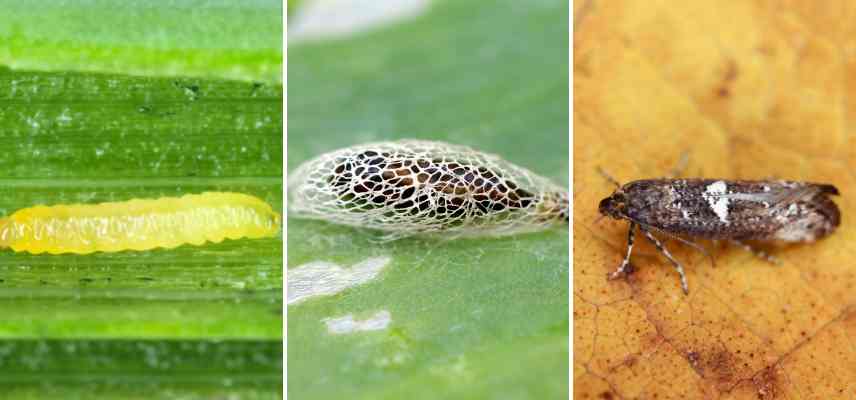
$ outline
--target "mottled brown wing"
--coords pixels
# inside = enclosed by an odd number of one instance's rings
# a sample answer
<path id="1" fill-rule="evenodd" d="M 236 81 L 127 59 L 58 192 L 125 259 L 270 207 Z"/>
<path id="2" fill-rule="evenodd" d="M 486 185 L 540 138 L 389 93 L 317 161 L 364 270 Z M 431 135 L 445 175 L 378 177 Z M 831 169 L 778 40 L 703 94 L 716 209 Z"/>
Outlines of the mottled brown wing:
<path id="1" fill-rule="evenodd" d="M 774 209 L 780 209 L 788 207 L 792 204 L 799 201 L 809 201 L 819 194 L 823 193 L 833 195 L 840 194 L 835 186 L 827 184 L 803 183 L 798 183 L 796 187 L 790 187 L 785 184 L 778 185 L 771 188 L 771 200 L 770 202 Z"/>
<path id="2" fill-rule="evenodd" d="M 771 190 L 758 194 L 768 207 L 755 209 L 750 207 L 744 209 L 739 212 L 741 219 L 754 217 L 757 230 L 753 232 L 748 232 L 742 239 L 769 240 L 776 240 L 796 242 L 803 241 L 813 241 L 830 233 L 840 224 L 840 212 L 835 204 L 828 196 L 838 194 L 838 189 L 834 185 L 797 182 L 783 182 L 778 184 L 766 185 Z"/>
<path id="3" fill-rule="evenodd" d="M 715 239 L 764 240 L 771 238 L 787 224 L 792 222 L 785 218 L 791 214 L 790 210 L 792 206 L 798 203 L 812 204 L 819 208 L 833 208 L 826 203 L 832 203 L 824 194 L 834 194 L 838 191 L 833 185 L 782 181 L 778 182 L 762 181 L 729 181 L 726 193 L 709 193 L 709 181 L 703 181 L 696 190 L 703 190 L 698 196 L 698 200 L 691 204 L 694 211 L 692 219 L 675 218 L 674 226 L 667 227 L 681 233 Z M 727 213 L 721 217 L 714 212 L 712 202 L 720 198 L 729 200 L 727 204 Z"/>

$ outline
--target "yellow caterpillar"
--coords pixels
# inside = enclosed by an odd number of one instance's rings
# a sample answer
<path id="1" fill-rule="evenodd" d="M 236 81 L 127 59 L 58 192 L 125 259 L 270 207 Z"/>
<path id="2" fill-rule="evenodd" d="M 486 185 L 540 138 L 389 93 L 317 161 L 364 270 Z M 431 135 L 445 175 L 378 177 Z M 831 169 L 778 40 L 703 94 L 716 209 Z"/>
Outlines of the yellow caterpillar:
<path id="1" fill-rule="evenodd" d="M 18 252 L 61 254 L 66 253 L 86 254 L 99 251 L 112 252 L 127 250 L 148 250 L 156 248 L 174 248 L 184 244 L 201 245 L 207 241 L 218 242 L 228 239 L 272 237 L 278 233 L 282 217 L 262 200 L 246 194 L 219 192 L 205 193 L 155 199 L 136 199 L 122 202 L 45 206 L 38 206 L 18 210 L 6 218 L 0 218 L 0 248 L 9 247 Z"/>

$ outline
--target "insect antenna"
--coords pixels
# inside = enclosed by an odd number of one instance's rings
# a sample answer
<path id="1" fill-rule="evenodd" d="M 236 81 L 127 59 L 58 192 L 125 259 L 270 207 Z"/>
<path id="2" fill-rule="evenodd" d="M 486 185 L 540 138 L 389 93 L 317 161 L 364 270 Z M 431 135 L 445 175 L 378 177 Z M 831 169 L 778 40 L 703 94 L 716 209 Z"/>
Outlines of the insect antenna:
<path id="1" fill-rule="evenodd" d="M 595 167 L 599 173 L 608 181 L 613 184 L 616 188 L 620 188 L 621 186 L 619 182 L 607 173 L 599 166 Z"/>
<path id="2" fill-rule="evenodd" d="M 689 156 L 688 151 L 684 150 L 681 154 L 679 159 L 677 163 L 674 167 L 666 177 L 667 178 L 675 178 L 683 174 L 688 166 Z"/>

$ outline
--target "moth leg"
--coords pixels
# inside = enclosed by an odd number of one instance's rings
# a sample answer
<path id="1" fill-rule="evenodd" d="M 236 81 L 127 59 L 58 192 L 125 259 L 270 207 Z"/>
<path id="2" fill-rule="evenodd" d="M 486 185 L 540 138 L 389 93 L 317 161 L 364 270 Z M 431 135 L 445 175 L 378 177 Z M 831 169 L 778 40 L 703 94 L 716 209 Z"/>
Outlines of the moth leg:
<path id="1" fill-rule="evenodd" d="M 781 265 L 781 261 L 775 257 L 761 250 L 756 249 L 738 240 L 731 239 L 730 242 L 740 247 L 756 256 L 765 260 L 775 265 Z"/>
<path id="2" fill-rule="evenodd" d="M 670 238 L 674 239 L 691 247 L 697 250 L 709 258 L 712 267 L 716 266 L 715 260 L 712 254 L 708 251 L 702 246 L 689 240 L 682 238 L 681 237 L 665 231 L 657 229 L 657 228 L 645 225 L 640 225 L 641 228 L 648 230 L 654 230 Z"/>
<path id="3" fill-rule="evenodd" d="M 609 275 L 608 280 L 616 279 L 625 273 L 627 268 L 630 264 L 630 257 L 634 241 L 636 225 L 634 222 L 630 222 L 630 225 L 628 235 L 628 243 L 627 248 L 626 255 L 621 264 L 616 270 Z"/>
<path id="4" fill-rule="evenodd" d="M 673 264 L 675 269 L 679 274 L 682 288 L 685 294 L 688 294 L 688 286 L 685 274 L 682 266 L 669 252 L 655 236 L 648 231 L 643 228 L 642 231 L 645 234 L 646 238 L 654 244 L 660 252 L 664 254 Z"/>

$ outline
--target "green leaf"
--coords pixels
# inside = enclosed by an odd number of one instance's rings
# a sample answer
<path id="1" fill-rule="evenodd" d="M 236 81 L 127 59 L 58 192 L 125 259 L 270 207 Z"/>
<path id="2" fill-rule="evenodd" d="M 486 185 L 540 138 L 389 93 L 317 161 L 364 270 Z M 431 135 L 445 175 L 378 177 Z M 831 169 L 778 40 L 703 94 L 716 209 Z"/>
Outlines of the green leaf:
<path id="1" fill-rule="evenodd" d="M 0 70 L 0 145 L 7 150 L 0 157 L 0 216 L 38 204 L 92 203 L 172 196 L 213 190 L 249 193 L 269 202 L 275 209 L 282 210 L 282 186 L 281 87 L 235 82 L 58 73 L 13 72 Z M 98 253 L 90 255 L 33 255 L 0 250 L 0 299 L 5 305 L 0 337 L 261 337 L 273 339 L 281 338 L 281 238 L 229 241 L 218 244 L 145 252 Z M 245 320 L 233 320 L 238 310 Z"/>
<path id="2" fill-rule="evenodd" d="M 346 269 L 371 257 L 388 256 L 391 260 L 376 279 L 338 294 L 288 305 L 288 395 L 301 399 L 352 398 L 560 398 L 568 396 L 569 234 L 562 229 L 504 238 L 439 241 L 414 238 L 383 244 L 376 243 L 379 233 L 320 222 L 288 218 L 288 269 L 319 261 L 334 263 Z M 521 2 L 507 1 L 439 1 L 425 16 L 348 39 L 297 45 L 289 49 L 289 170 L 321 153 L 357 143 L 404 138 L 417 138 L 465 144 L 500 156 L 559 182 L 568 181 L 568 4 L 556 1 Z M 384 309 L 392 319 L 387 329 L 336 335 L 329 333 L 324 319 L 350 315 L 361 321 Z"/>
<path id="3" fill-rule="evenodd" d="M 0 8 L 0 117 L 0 217 L 37 204 L 91 203 L 171 196 L 215 190 L 251 193 L 282 211 L 282 167 L 281 3 L 266 1 L 247 2 L 185 1 L 153 6 L 143 2 L 83 1 L 18 3 L 2 1 Z M 187 399 L 228 398 L 257 399 L 281 398 L 282 320 L 282 237 L 257 240 L 238 240 L 166 250 L 84 255 L 33 255 L 0 249 L 0 348 L 0 383 L 4 398 L 182 398 Z"/>
<path id="4" fill-rule="evenodd" d="M 0 384 L 5 399 L 38 399 L 51 398 L 74 399 L 110 398 L 123 399 L 151 399 L 155 398 L 186 399 L 238 398 L 243 399 L 281 399 L 282 373 L 282 348 L 280 342 L 262 341 L 241 341 L 215 342 L 196 340 L 163 340 L 146 342 L 123 340 L 7 340 L 0 343 Z"/>
<path id="5" fill-rule="evenodd" d="M 287 3 L 287 11 L 288 15 L 290 15 L 298 8 L 300 4 L 300 0 L 288 0 Z"/>
<path id="6" fill-rule="evenodd" d="M 40 0 L 24 1 L 0 0 L 0 64 L 14 68 L 48 71 L 91 71 L 153 76 L 192 76 L 270 82 L 281 82 L 282 68 L 282 2 L 275 0 L 181 0 L 166 2 L 155 2 L 136 0 L 74 0 L 64 1 Z"/>

